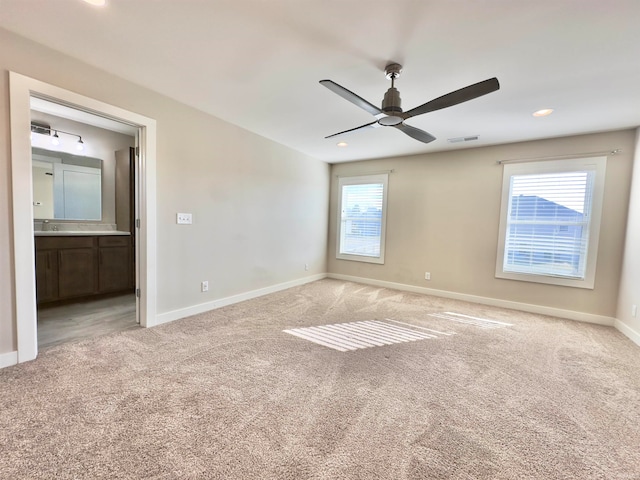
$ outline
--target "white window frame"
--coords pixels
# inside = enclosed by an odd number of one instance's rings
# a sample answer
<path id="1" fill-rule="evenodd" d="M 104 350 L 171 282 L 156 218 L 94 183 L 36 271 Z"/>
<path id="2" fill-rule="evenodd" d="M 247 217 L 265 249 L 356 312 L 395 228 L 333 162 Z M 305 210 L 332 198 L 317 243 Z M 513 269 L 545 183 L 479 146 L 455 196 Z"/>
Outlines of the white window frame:
<path id="1" fill-rule="evenodd" d="M 336 259 L 348 260 L 378 264 L 384 264 L 386 228 L 387 205 L 388 187 L 388 173 L 355 176 L 339 177 L 338 182 L 338 212 L 337 219 L 338 225 L 337 232 Z M 341 240 L 343 236 L 342 207 L 343 187 L 350 185 L 360 185 L 363 184 L 383 184 L 382 210 L 380 238 L 380 251 L 379 256 L 362 255 L 354 254 L 341 253 Z"/>
<path id="2" fill-rule="evenodd" d="M 564 160 L 551 160 L 508 164 L 504 165 L 498 245 L 495 276 L 498 278 L 573 287 L 590 289 L 594 289 L 600 227 L 605 183 L 606 157 L 593 157 Z M 588 229 L 588 246 L 585 260 L 586 264 L 584 278 L 579 279 L 547 274 L 529 274 L 503 271 L 509 210 L 511 177 L 515 175 L 540 174 L 566 172 L 573 171 L 594 171 L 595 175 L 591 205 L 591 217 Z"/>

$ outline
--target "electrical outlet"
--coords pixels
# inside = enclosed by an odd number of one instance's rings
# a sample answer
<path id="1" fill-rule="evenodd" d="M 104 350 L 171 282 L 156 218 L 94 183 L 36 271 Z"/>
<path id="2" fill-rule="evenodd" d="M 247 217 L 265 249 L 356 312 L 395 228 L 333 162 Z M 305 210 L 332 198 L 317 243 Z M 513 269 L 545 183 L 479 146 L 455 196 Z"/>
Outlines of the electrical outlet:
<path id="1" fill-rule="evenodd" d="M 176 219 L 176 223 L 179 224 L 192 224 L 192 214 L 190 213 L 177 213 Z"/>
<path id="2" fill-rule="evenodd" d="M 201 283 L 201 291 L 203 292 L 207 292 L 209 288 L 208 281 L 204 281 L 202 282 Z"/>
<path id="3" fill-rule="evenodd" d="M 306 272 L 307 271 L 309 270 L 309 265 L 307 264 L 306 263 L 304 267 Z"/>
<path id="4" fill-rule="evenodd" d="M 431 276 L 430 272 L 425 272 L 425 277 L 424 275 L 425 280 L 431 280 Z"/>
<path id="5" fill-rule="evenodd" d="M 637 305 L 633 304 L 635 305 L 632 305 L 631 312 L 632 317 L 636 317 L 637 313 Z"/>

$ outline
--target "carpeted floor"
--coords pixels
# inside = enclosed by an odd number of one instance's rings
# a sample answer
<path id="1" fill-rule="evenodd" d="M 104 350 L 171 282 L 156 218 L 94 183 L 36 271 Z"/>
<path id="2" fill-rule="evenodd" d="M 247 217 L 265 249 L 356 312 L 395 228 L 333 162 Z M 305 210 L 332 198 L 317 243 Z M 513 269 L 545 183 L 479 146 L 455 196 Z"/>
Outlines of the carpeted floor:
<path id="1" fill-rule="evenodd" d="M 0 370 L 0 479 L 209 479 L 640 479 L 640 348 L 611 328 L 333 280 L 324 280 L 153 328 L 128 331 L 44 349 L 36 361 Z M 427 338 L 343 352 L 283 331 L 308 327 L 370 320 L 434 334 Z"/>

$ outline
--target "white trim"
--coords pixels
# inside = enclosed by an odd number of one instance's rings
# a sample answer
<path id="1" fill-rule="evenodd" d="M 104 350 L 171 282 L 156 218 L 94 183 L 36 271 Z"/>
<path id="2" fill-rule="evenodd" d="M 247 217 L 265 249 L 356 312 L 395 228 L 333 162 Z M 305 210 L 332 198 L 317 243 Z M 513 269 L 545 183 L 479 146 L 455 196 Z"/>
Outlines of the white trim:
<path id="1" fill-rule="evenodd" d="M 14 365 L 18 363 L 18 354 L 17 350 L 12 352 L 4 353 L 5 354 L 0 354 L 0 369 L 8 367 Z"/>
<path id="2" fill-rule="evenodd" d="M 17 361 L 22 362 L 35 359 L 37 355 L 37 316 L 35 296 L 35 260 L 33 234 L 33 213 L 30 205 L 32 197 L 32 182 L 29 160 L 31 153 L 30 136 L 30 93 L 29 84 L 21 76 L 9 71 L 10 91 L 10 112 L 13 212 L 13 237 L 15 310 L 17 345 Z"/>
<path id="3" fill-rule="evenodd" d="M 157 266 L 156 259 L 156 157 L 156 121 L 149 118 L 145 128 L 140 128 L 138 164 L 139 169 L 138 184 L 139 191 L 138 196 L 138 217 L 141 222 L 137 232 L 138 244 L 136 254 L 139 253 L 138 284 L 141 293 L 139 298 L 140 312 L 140 326 L 145 327 L 151 327 L 158 324 L 156 313 Z"/>
<path id="4" fill-rule="evenodd" d="M 640 347 L 640 332 L 635 330 L 625 323 L 618 319 L 615 319 L 614 327 L 633 342 Z"/>
<path id="5" fill-rule="evenodd" d="M 551 316 L 595 324 L 609 326 L 614 326 L 615 319 L 612 317 L 556 308 L 479 296 L 461 293 L 426 288 L 405 284 L 339 274 L 328 273 L 328 278 L 354 282 L 422 294 L 470 302 L 492 306 Z"/>
<path id="6" fill-rule="evenodd" d="M 157 324 L 161 324 L 166 323 L 194 315 L 255 298 L 309 283 L 326 278 L 327 273 L 321 273 L 282 283 L 243 293 L 180 309 L 160 314 L 157 317 Z"/>
<path id="7" fill-rule="evenodd" d="M 35 284 L 35 260 L 33 236 L 32 185 L 30 162 L 24 160 L 31 158 L 30 130 L 30 100 L 32 96 L 48 99 L 77 109 L 96 113 L 139 128 L 142 161 L 140 174 L 142 178 L 140 199 L 141 223 L 139 234 L 141 253 L 139 260 L 142 276 L 140 283 L 143 297 L 141 304 L 141 325 L 146 326 L 156 325 L 156 210 L 155 162 L 156 152 L 156 121 L 149 118 L 14 72 L 9 72 L 13 216 L 15 314 L 16 322 L 18 362 L 33 360 L 37 355 L 37 318 Z"/>

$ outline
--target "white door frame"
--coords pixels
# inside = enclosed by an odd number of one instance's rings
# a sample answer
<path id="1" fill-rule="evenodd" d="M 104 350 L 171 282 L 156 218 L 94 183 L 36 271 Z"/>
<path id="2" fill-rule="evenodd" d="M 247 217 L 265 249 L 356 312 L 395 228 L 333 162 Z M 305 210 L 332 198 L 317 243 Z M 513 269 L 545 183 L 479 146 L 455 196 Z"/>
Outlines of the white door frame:
<path id="1" fill-rule="evenodd" d="M 34 231 L 32 200 L 31 144 L 30 139 L 30 98 L 35 96 L 112 119 L 138 128 L 139 156 L 139 212 L 140 226 L 137 237 L 139 248 L 139 277 L 137 286 L 141 291 L 139 305 L 141 326 L 150 327 L 157 323 L 156 316 L 156 124 L 155 120 L 43 82 L 14 72 L 9 72 L 12 186 L 13 214 L 14 293 L 18 363 L 35 359 L 37 355 L 37 320 L 35 274 Z"/>

